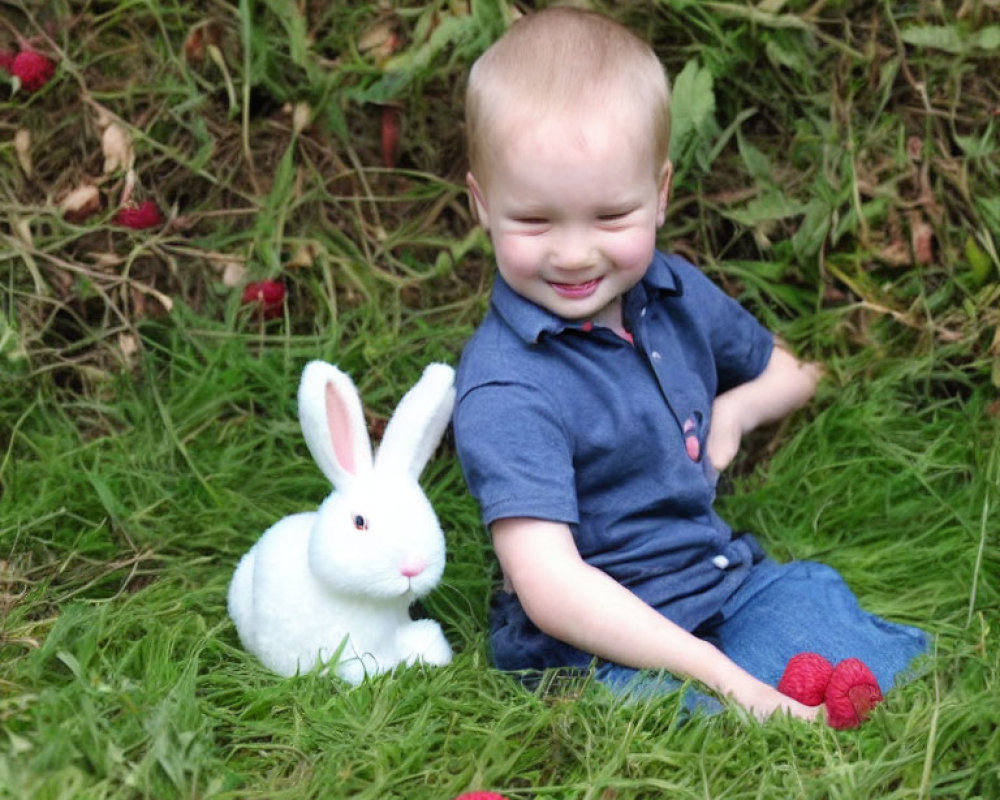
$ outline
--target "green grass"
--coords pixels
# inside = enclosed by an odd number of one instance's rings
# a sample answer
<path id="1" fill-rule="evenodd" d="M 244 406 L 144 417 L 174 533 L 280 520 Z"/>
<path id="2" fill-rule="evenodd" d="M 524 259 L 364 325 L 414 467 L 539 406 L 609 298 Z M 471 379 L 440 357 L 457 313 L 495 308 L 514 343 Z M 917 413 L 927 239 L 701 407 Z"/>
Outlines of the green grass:
<path id="1" fill-rule="evenodd" d="M 489 668 L 483 633 L 491 570 L 487 545 L 450 448 L 438 455 L 425 481 L 447 531 L 449 562 L 442 585 L 425 604 L 442 621 L 458 655 L 447 669 L 406 671 L 352 690 L 314 675 L 279 681 L 241 650 L 225 613 L 225 588 L 236 559 L 274 518 L 316 503 L 326 489 L 297 432 L 290 395 L 300 363 L 324 343 L 273 344 L 255 353 L 239 337 L 212 339 L 191 328 L 187 332 L 154 330 L 142 380 L 121 380 L 112 407 L 60 408 L 54 388 L 24 389 L 10 407 L 31 407 L 16 431 L 3 466 L 6 617 L 2 650 L 3 790 L 11 797 L 450 797 L 469 787 L 493 787 L 521 797 L 990 797 L 1000 790 L 1000 710 L 995 702 L 1000 661 L 989 640 L 998 621 L 1000 553 L 991 509 L 998 503 L 998 422 L 985 412 L 985 390 L 931 398 L 952 388 L 915 373 L 915 361 L 838 363 L 851 382 L 827 386 L 814 409 L 770 459 L 737 480 L 722 504 L 731 519 L 755 528 L 779 558 L 817 558 L 837 566 L 874 611 L 929 628 L 937 637 L 927 676 L 895 692 L 863 729 L 844 733 L 787 719 L 758 724 L 737 711 L 681 724 L 676 697 L 623 707 L 596 686 L 555 681 L 532 693 Z M 380 395 L 363 379 L 365 396 Z"/>
<path id="2" fill-rule="evenodd" d="M 300 368 L 310 358 L 331 359 L 355 375 L 373 423 L 386 416 L 429 359 L 453 362 L 484 309 L 491 272 L 489 247 L 465 208 L 460 107 L 464 71 L 512 13 L 498 2 L 290 3 L 278 2 L 3 2 L 0 49 L 15 45 L 15 28 L 60 62 L 56 77 L 38 94 L 0 92 L 0 798 L 394 798 L 447 800 L 468 789 L 495 789 L 510 798 L 992 798 L 1000 796 L 1000 580 L 1000 343 L 1000 169 L 996 136 L 999 13 L 993 3 L 897 4 L 861 1 L 734 3 L 637 0 L 606 7 L 653 42 L 676 81 L 678 183 L 661 244 L 690 256 L 802 352 L 825 362 L 829 373 L 814 404 L 784 424 L 754 435 L 728 477 L 720 508 L 736 527 L 754 529 L 776 558 L 816 558 L 840 569 L 869 610 L 931 630 L 936 644 L 923 677 L 893 692 L 863 728 L 847 733 L 782 718 L 760 724 L 739 711 L 684 721 L 676 696 L 623 706 L 593 683 L 550 676 L 534 691 L 489 668 L 484 627 L 496 566 L 448 440 L 423 478 L 446 531 L 449 559 L 442 584 L 423 604 L 443 625 L 457 655 L 451 667 L 401 671 L 353 689 L 315 675 L 278 680 L 242 650 L 225 612 L 225 590 L 236 561 L 274 519 L 315 505 L 329 488 L 308 456 L 295 418 L 294 392 Z M 110 225 L 126 176 L 120 169 L 103 176 L 96 105 L 120 117 L 136 143 L 137 192 L 158 202 L 170 221 L 145 233 Z M 289 290 L 282 317 L 266 321 L 239 302 L 243 282 L 279 277 Z M 69 223 L 56 208 L 61 194 L 86 177 L 99 183 L 104 209 L 92 219 Z M 404 130 L 395 167 L 381 166 L 379 103 L 401 108 Z M 190 31 L 211 29 L 218 55 L 183 54 Z M 909 248 L 919 223 L 931 225 L 934 257 L 925 264 Z M 32 173 L 24 171 L 12 144 L 19 128 L 31 133 Z M 388 61 L 367 46 L 389 30 L 402 36 Z M 312 122 L 296 131 L 293 105 L 308 104 Z M 223 280 L 229 261 L 247 268 L 240 281 Z"/>

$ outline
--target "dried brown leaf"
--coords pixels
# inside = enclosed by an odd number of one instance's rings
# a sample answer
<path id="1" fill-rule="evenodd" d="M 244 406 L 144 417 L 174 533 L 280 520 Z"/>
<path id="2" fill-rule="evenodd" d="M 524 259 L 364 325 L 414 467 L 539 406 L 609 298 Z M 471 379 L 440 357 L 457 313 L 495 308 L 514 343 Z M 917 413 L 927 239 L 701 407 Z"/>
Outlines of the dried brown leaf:
<path id="1" fill-rule="evenodd" d="M 403 43 L 403 39 L 398 30 L 394 19 L 390 17 L 383 17 L 361 33 L 356 44 L 361 53 L 372 56 L 378 65 L 385 62 L 396 52 Z"/>
<path id="2" fill-rule="evenodd" d="M 59 209 L 65 219 L 71 222 L 79 222 L 97 212 L 101 206 L 100 194 L 98 188 L 93 184 L 88 182 L 79 185 L 68 193 L 59 203 Z"/>
<path id="3" fill-rule="evenodd" d="M 224 29 L 219 23 L 212 21 L 204 21 L 192 27 L 184 41 L 183 48 L 184 57 L 190 62 L 195 63 L 203 61 L 209 46 L 221 48 Z"/>
<path id="4" fill-rule="evenodd" d="M 28 178 L 32 177 L 33 170 L 31 150 L 31 134 L 29 130 L 25 128 L 20 128 L 15 132 L 14 144 L 17 160 L 22 170 Z"/>
<path id="5" fill-rule="evenodd" d="M 121 124 L 111 121 L 105 128 L 102 134 L 102 148 L 104 156 L 103 173 L 109 174 L 120 169 L 131 170 L 134 164 L 134 148 L 131 135 Z"/>
<path id="6" fill-rule="evenodd" d="M 913 253 L 913 260 L 915 264 L 928 264 L 934 261 L 933 242 L 933 229 L 919 212 L 913 212 L 909 215 L 911 234 L 911 245 Z"/>

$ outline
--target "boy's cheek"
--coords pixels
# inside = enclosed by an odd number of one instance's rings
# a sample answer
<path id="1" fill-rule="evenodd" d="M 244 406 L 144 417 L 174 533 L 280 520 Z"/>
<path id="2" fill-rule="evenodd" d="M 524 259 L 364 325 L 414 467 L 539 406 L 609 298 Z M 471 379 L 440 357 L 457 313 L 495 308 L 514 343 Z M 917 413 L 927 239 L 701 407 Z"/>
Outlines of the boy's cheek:
<path id="1" fill-rule="evenodd" d="M 509 237 L 498 236 L 494 240 L 494 248 L 497 262 L 503 274 L 521 277 L 533 274 L 537 269 L 538 251 L 531 244 Z"/>
<path id="2" fill-rule="evenodd" d="M 640 232 L 622 241 L 614 253 L 614 259 L 621 265 L 630 265 L 644 271 L 651 261 L 655 250 L 655 233 L 651 235 L 645 232 Z"/>

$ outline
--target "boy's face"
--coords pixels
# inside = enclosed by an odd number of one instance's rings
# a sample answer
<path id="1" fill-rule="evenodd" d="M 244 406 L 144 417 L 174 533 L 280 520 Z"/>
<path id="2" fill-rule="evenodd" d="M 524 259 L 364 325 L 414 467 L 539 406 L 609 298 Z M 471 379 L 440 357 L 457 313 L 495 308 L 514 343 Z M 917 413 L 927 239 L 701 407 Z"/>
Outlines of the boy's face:
<path id="1" fill-rule="evenodd" d="M 502 142 L 482 184 L 470 173 L 468 182 L 477 216 L 492 238 L 500 274 L 516 292 L 564 319 L 587 320 L 621 330 L 621 295 L 639 281 L 653 258 L 656 231 L 664 219 L 671 173 L 670 163 L 654 164 L 651 143 L 644 146 L 638 125 L 630 125 L 611 107 L 602 114 L 580 115 L 586 119 L 553 118 L 541 121 L 525 120 Z"/>

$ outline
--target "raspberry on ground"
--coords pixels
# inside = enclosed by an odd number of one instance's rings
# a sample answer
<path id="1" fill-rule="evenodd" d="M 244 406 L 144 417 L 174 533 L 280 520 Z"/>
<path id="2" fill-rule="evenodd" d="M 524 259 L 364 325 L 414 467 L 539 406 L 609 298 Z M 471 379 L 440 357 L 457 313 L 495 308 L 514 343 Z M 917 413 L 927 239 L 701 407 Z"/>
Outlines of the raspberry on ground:
<path id="1" fill-rule="evenodd" d="M 8 70 L 20 79 L 22 87 L 29 92 L 36 91 L 46 84 L 55 72 L 55 64 L 44 55 L 35 50 L 25 49 L 18 53 L 13 59 Z"/>
<path id="2" fill-rule="evenodd" d="M 475 792 L 464 793 L 453 799 L 455 800 L 507 800 L 503 796 L 497 793 L 484 791 L 473 791 Z"/>
<path id="3" fill-rule="evenodd" d="M 872 708 L 882 701 L 883 697 L 877 681 L 867 666 L 860 659 L 852 658 L 840 662 L 834 669 L 827 686 L 826 695 L 827 721 L 830 726 L 837 729 L 848 729 L 857 727 L 867 718 Z"/>
<path id="4" fill-rule="evenodd" d="M 156 203 L 151 200 L 147 200 L 135 207 L 127 206 L 120 209 L 115 218 L 116 223 L 135 230 L 141 230 L 157 226 L 162 223 L 163 217 Z"/>
<path id="5" fill-rule="evenodd" d="M 823 703 L 826 696 L 827 687 L 833 668 L 829 661 L 819 654 L 807 652 L 794 655 L 788 662 L 777 688 L 782 693 L 808 706 L 817 706 Z"/>

